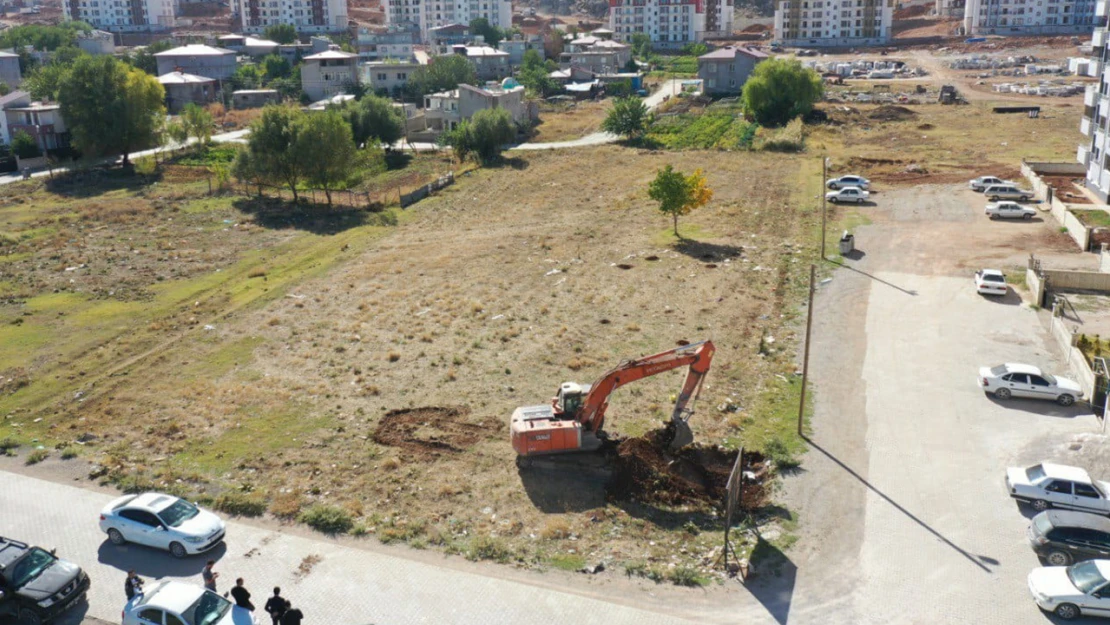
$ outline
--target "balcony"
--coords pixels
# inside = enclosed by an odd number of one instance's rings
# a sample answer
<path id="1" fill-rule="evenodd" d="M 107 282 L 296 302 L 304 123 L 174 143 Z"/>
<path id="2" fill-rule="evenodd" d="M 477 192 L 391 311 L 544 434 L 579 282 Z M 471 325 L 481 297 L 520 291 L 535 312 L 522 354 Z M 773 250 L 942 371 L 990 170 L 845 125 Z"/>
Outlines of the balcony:
<path id="1" fill-rule="evenodd" d="M 1092 121 L 1088 118 L 1082 118 L 1080 124 L 1080 132 L 1085 136 L 1090 137 Z"/>
<path id="2" fill-rule="evenodd" d="M 1106 0 L 1098 0 L 1095 7 L 1095 17 L 1104 17 L 1108 15 L 1108 4 L 1110 4 L 1110 1 Z"/>
<path id="3" fill-rule="evenodd" d="M 1098 85 L 1087 85 L 1084 96 L 1084 103 L 1085 107 L 1091 107 L 1095 105 L 1098 97 Z"/>
<path id="4" fill-rule="evenodd" d="M 1097 49 L 1105 46 L 1110 36 L 1110 32 L 1103 29 L 1095 29 L 1092 36 L 1092 47 Z"/>
<path id="5" fill-rule="evenodd" d="M 1085 166 L 1088 165 L 1089 151 L 1085 146 L 1079 145 L 1077 153 L 1077 162 Z"/>

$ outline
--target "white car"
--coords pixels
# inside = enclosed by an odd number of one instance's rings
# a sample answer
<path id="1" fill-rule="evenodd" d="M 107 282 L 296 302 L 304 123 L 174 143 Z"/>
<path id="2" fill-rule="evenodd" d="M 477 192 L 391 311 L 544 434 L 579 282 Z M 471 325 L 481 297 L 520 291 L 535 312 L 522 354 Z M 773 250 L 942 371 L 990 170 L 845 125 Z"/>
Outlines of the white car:
<path id="1" fill-rule="evenodd" d="M 992 394 L 997 398 L 1004 400 L 1016 397 L 1053 400 L 1063 406 L 1068 406 L 1083 397 L 1082 389 L 1075 381 L 1046 374 L 1036 367 L 1029 365 L 1013 363 L 1007 363 L 993 367 L 981 367 L 979 371 L 979 382 L 984 392 Z"/>
<path id="2" fill-rule="evenodd" d="M 223 540 L 225 532 L 225 523 L 214 514 L 175 496 L 157 493 L 145 493 L 140 495 L 129 495 L 114 500 L 103 509 L 100 515 L 100 526 L 113 544 L 121 545 L 129 542 L 167 550 L 176 557 L 181 558 L 209 550 Z"/>
<path id="3" fill-rule="evenodd" d="M 1004 275 L 1001 271 L 994 269 L 984 269 L 975 272 L 975 282 L 977 293 L 984 295 L 998 295 L 1005 296 L 1008 292 L 1008 288 Z"/>
<path id="4" fill-rule="evenodd" d="M 852 202 L 861 203 L 868 200 L 869 196 L 869 192 L 856 187 L 846 187 L 826 193 L 826 199 L 830 202 L 834 203 L 843 202 Z"/>
<path id="5" fill-rule="evenodd" d="M 862 176 L 854 175 L 847 175 L 837 178 L 831 179 L 826 182 L 827 188 L 834 190 L 846 187 L 854 187 L 865 190 L 869 189 L 870 181 Z"/>
<path id="6" fill-rule="evenodd" d="M 1031 207 L 1010 201 L 1003 201 L 1001 202 L 993 202 L 986 204 L 985 213 L 991 219 L 999 218 L 1012 219 L 1031 219 L 1037 214 L 1037 210 Z"/>
<path id="7" fill-rule="evenodd" d="M 217 594 L 198 586 L 177 581 L 163 580 L 153 585 L 127 603 L 122 614 L 122 625 L 257 625 L 257 621 L 247 609 L 234 606 L 231 602 Z"/>
<path id="8" fill-rule="evenodd" d="M 1110 617 L 1110 560 L 1092 560 L 1065 567 L 1043 567 L 1035 569 L 1028 575 L 1028 587 L 1038 607 L 1064 620 L 1072 620 L 1082 615 Z"/>
<path id="9" fill-rule="evenodd" d="M 1042 511 L 1052 507 L 1073 509 L 1105 515 L 1110 514 L 1110 500 L 1106 497 L 1110 490 L 1110 483 L 1092 480 L 1085 469 L 1050 463 L 1042 463 L 1025 468 L 1013 467 L 1007 468 L 1006 481 L 1007 489 L 1011 498 L 1029 503 L 1035 510 Z"/>
<path id="10" fill-rule="evenodd" d="M 1016 182 L 1004 180 L 993 176 L 982 176 L 969 181 L 969 188 L 974 191 L 978 192 L 982 192 L 986 187 L 994 185 L 1012 185 L 1017 186 Z"/>

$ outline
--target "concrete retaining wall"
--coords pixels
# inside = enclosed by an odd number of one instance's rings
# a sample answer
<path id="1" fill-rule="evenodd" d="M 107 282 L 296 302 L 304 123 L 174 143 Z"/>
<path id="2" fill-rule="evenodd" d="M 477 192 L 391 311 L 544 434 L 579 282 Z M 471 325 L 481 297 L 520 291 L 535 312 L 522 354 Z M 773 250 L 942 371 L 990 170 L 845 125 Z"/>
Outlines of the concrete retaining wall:
<path id="1" fill-rule="evenodd" d="M 1085 396 L 1089 401 L 1094 395 L 1096 377 L 1093 371 L 1086 361 L 1080 350 L 1073 345 L 1075 341 L 1075 335 L 1072 329 L 1068 327 L 1064 320 L 1054 314 L 1051 318 L 1050 325 L 1050 332 L 1065 356 L 1070 374 L 1080 386 Z"/>
<path id="2" fill-rule="evenodd" d="M 1046 283 L 1045 288 L 1055 290 L 1097 291 L 1110 294 L 1110 274 L 1098 272 L 1051 270 L 1042 270 Z"/>
<path id="3" fill-rule="evenodd" d="M 1049 186 L 1037 174 L 1086 176 L 1086 171 L 1081 164 L 1073 163 L 1027 162 L 1023 160 L 1021 167 L 1022 174 L 1030 183 L 1035 194 L 1043 200 L 1047 200 Z M 1081 222 L 1072 212 L 1073 206 L 1060 201 L 1054 194 L 1050 206 L 1050 211 L 1053 217 L 1059 224 L 1067 229 L 1067 233 L 1076 243 L 1082 251 L 1088 251 L 1090 242 L 1091 230 Z"/>
<path id="4" fill-rule="evenodd" d="M 1026 284 L 1032 296 L 1032 303 L 1039 307 L 1043 307 L 1044 293 L 1045 285 L 1035 270 L 1031 268 L 1026 268 Z"/>

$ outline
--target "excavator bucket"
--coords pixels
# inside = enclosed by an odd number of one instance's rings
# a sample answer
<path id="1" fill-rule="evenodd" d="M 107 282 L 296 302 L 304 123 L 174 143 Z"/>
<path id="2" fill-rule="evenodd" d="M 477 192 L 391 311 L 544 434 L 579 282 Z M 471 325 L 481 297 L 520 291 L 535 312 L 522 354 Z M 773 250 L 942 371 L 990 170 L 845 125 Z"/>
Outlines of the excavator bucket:
<path id="1" fill-rule="evenodd" d="M 667 427 L 667 433 L 670 440 L 668 446 L 672 451 L 676 451 L 693 442 L 693 434 L 687 422 L 680 420 L 674 420 L 669 423 Z"/>

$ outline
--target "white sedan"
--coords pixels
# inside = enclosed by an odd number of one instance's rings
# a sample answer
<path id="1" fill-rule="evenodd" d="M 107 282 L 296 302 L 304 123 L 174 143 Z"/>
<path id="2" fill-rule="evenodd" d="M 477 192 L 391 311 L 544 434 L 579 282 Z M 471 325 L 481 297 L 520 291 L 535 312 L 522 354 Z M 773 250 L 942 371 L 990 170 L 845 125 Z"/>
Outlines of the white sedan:
<path id="1" fill-rule="evenodd" d="M 1037 215 L 1037 211 L 1034 208 L 1011 201 L 1004 201 L 1000 202 L 993 202 L 986 204 L 985 213 L 990 219 L 1000 218 L 1009 219 L 1024 219 L 1028 220 Z"/>
<path id="2" fill-rule="evenodd" d="M 247 609 L 234 606 L 231 602 L 215 593 L 198 586 L 177 581 L 163 580 L 154 585 L 127 603 L 122 613 L 122 625 L 257 625 L 257 621 Z"/>
<path id="3" fill-rule="evenodd" d="M 1003 400 L 1018 397 L 1053 400 L 1063 406 L 1068 406 L 1084 396 L 1081 387 L 1073 380 L 1046 374 L 1036 367 L 1029 365 L 1013 363 L 1007 363 L 993 367 L 981 367 L 979 371 L 979 382 L 983 391 Z"/>
<path id="4" fill-rule="evenodd" d="M 1028 575 L 1028 587 L 1038 607 L 1064 620 L 1072 620 L 1082 615 L 1110 617 L 1110 560 L 1092 560 L 1065 567 L 1043 567 L 1035 569 Z"/>
<path id="5" fill-rule="evenodd" d="M 1004 275 L 1001 271 L 993 269 L 983 269 L 976 272 L 975 277 L 975 282 L 977 293 L 984 295 L 998 295 L 1005 296 L 1008 292 L 1008 288 Z"/>
<path id="6" fill-rule="evenodd" d="M 827 188 L 834 190 L 846 187 L 854 187 L 865 190 L 869 189 L 870 181 L 862 176 L 854 175 L 847 175 L 837 178 L 831 179 L 826 182 Z"/>
<path id="7" fill-rule="evenodd" d="M 869 196 L 869 192 L 856 187 L 845 187 L 835 191 L 826 192 L 826 199 L 830 202 L 834 203 L 843 202 L 852 202 L 861 203 L 868 200 Z"/>
<path id="8" fill-rule="evenodd" d="M 991 176 L 982 176 L 969 181 L 969 188 L 974 191 L 981 192 L 989 186 L 996 185 L 1016 185 L 1017 183 L 1011 181 L 1003 180 L 997 177 Z"/>
<path id="9" fill-rule="evenodd" d="M 1029 503 L 1035 510 L 1042 511 L 1052 508 L 1067 508 L 1104 515 L 1110 514 L 1110 500 L 1107 495 L 1110 490 L 1110 484 L 1092 479 L 1085 469 L 1075 467 L 1044 462 L 1026 468 L 1011 467 L 1006 470 L 1006 487 L 1011 498 Z"/>
<path id="10" fill-rule="evenodd" d="M 113 544 L 121 545 L 129 542 L 167 550 L 176 557 L 181 558 L 209 550 L 223 540 L 225 532 L 225 523 L 214 514 L 175 496 L 157 493 L 145 493 L 140 495 L 129 495 L 114 500 L 103 509 L 100 515 L 100 526 Z"/>

